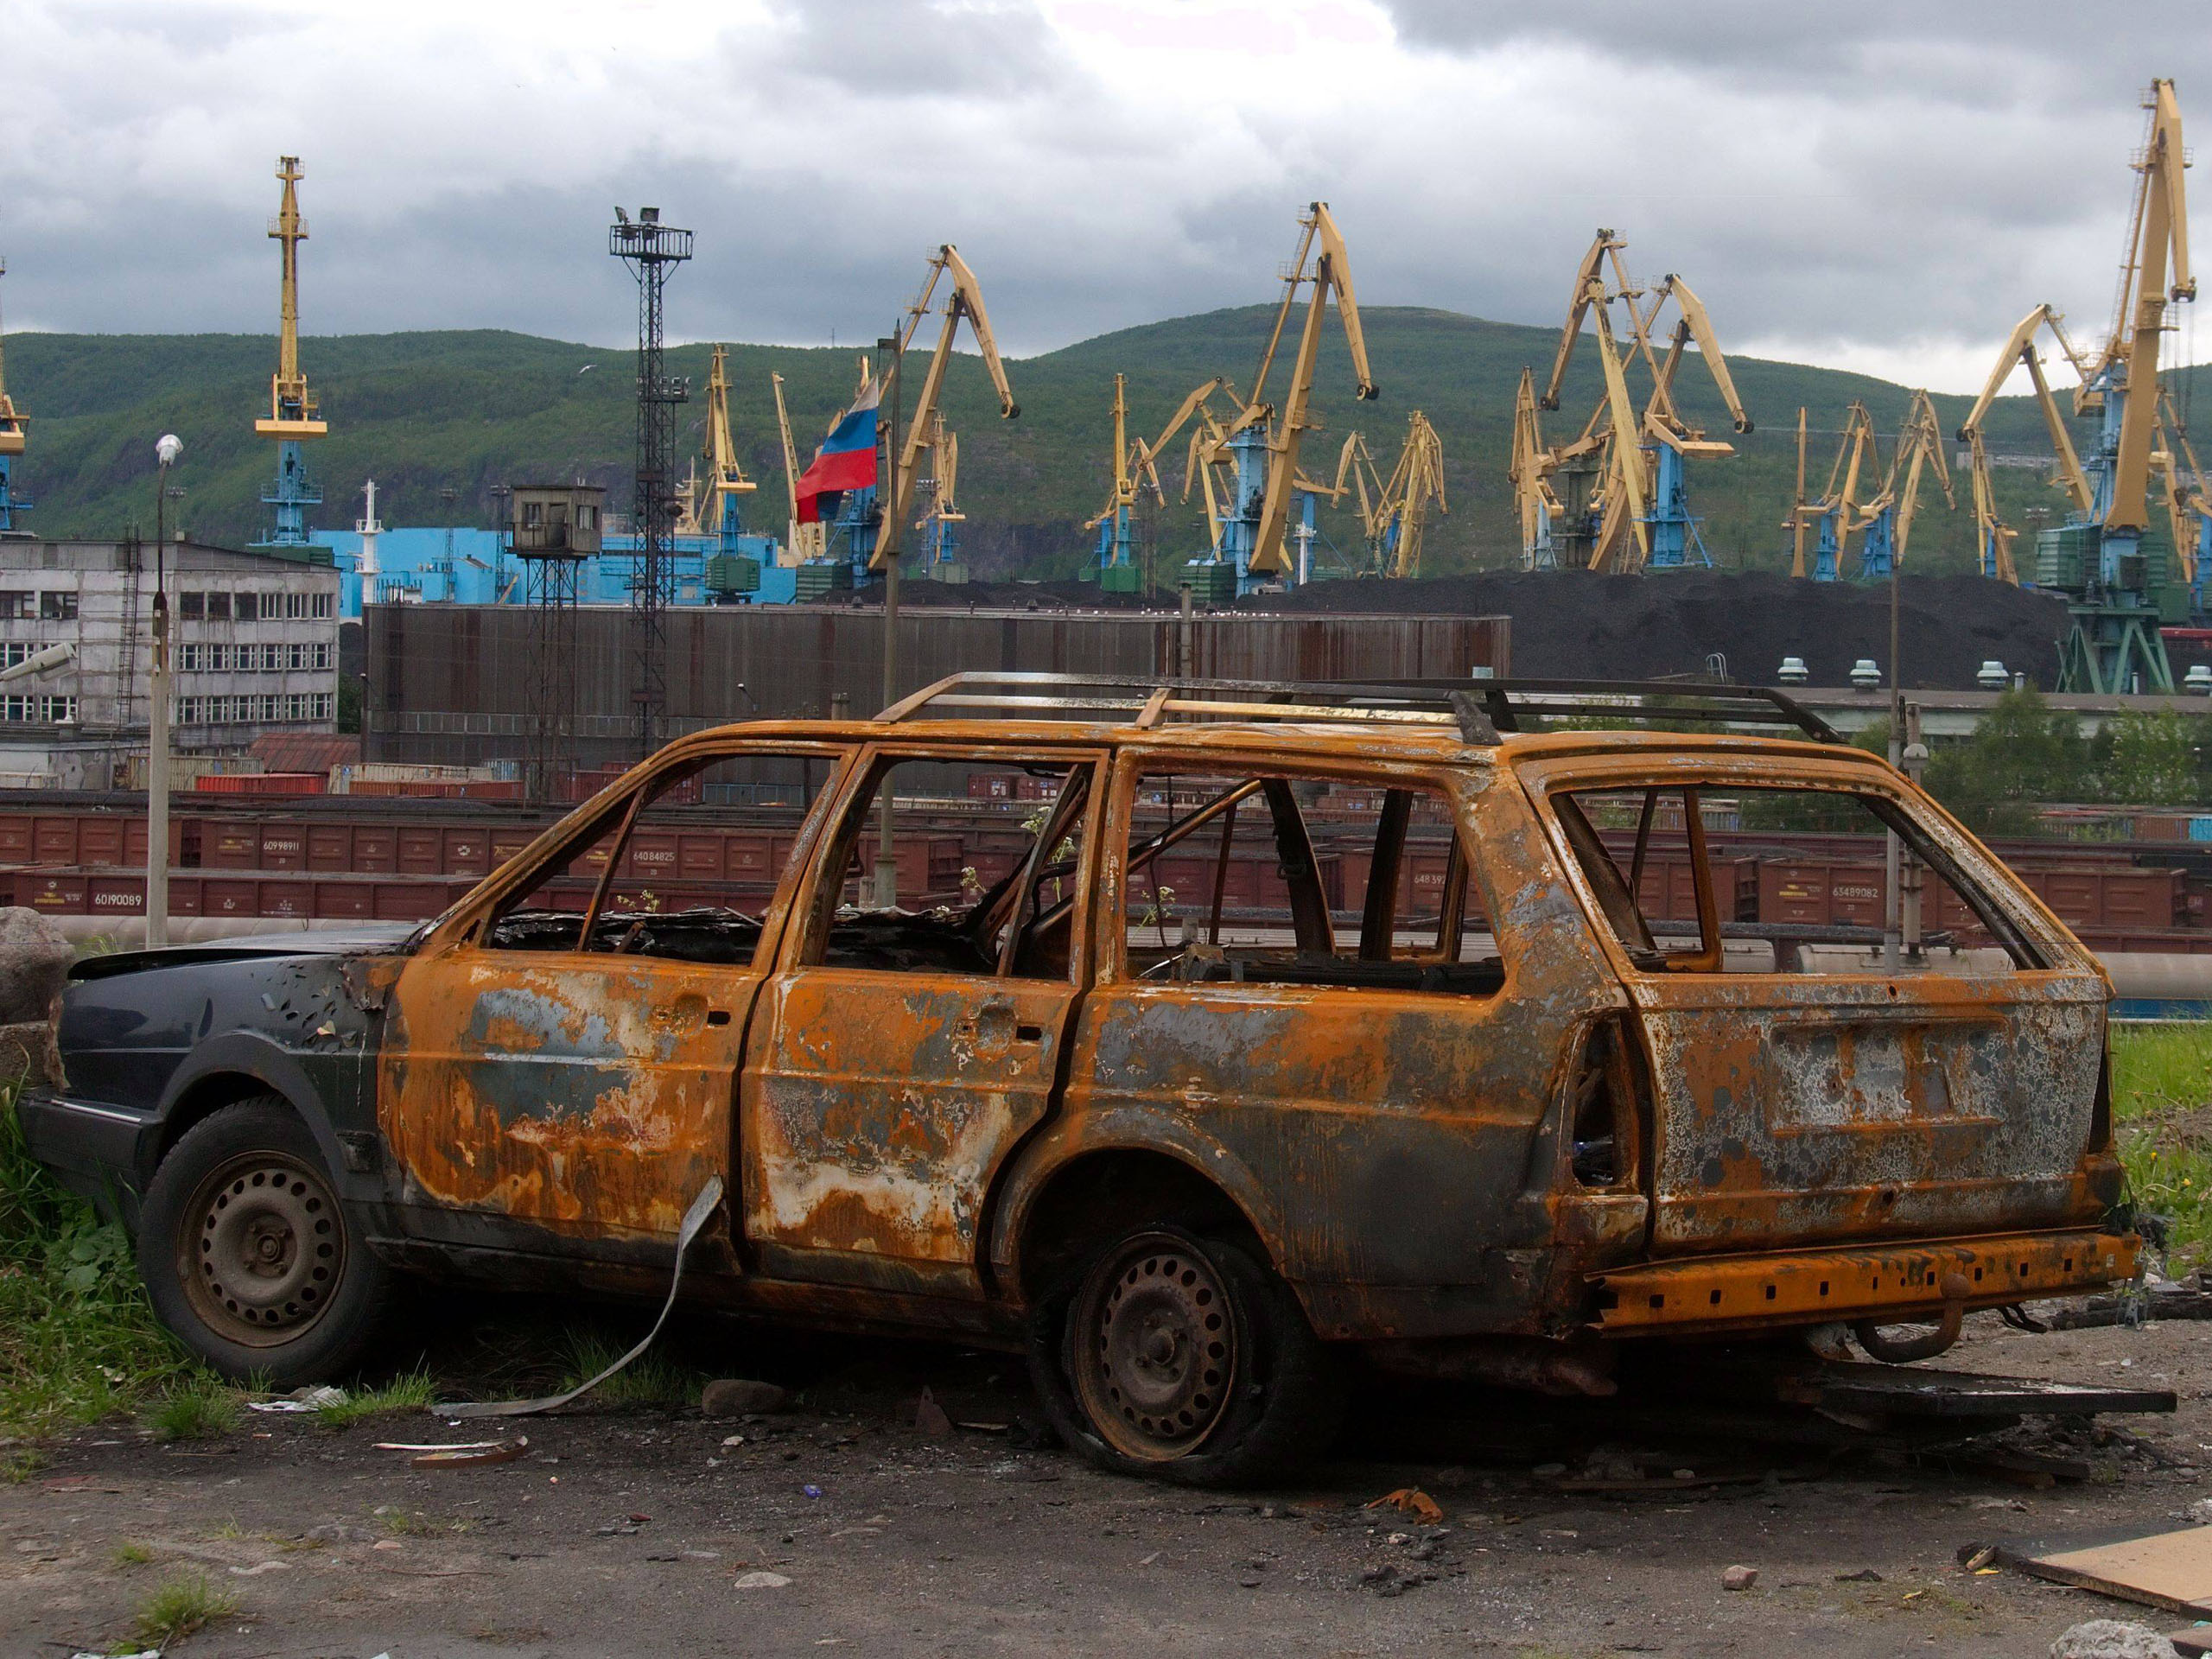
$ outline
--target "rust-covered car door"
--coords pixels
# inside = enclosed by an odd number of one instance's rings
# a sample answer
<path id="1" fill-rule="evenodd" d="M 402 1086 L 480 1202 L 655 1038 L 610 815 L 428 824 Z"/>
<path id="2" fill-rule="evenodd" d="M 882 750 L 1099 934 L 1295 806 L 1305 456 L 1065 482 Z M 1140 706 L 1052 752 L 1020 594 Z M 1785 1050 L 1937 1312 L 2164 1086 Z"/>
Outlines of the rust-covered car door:
<path id="1" fill-rule="evenodd" d="M 1529 759 L 1518 767 L 1626 984 L 1640 1019 L 1653 1081 L 1656 1116 L 1650 1248 L 1656 1255 L 1773 1248 L 1802 1243 L 1968 1235 L 2094 1221 L 2117 1185 L 2095 1122 L 2108 988 L 2094 962 L 1978 843 L 1873 761 L 1711 745 L 1665 760 L 1590 756 Z M 1815 951 L 1771 919 L 1736 919 L 1723 887 L 1731 864 L 1704 849 L 1706 819 L 1795 789 L 1808 802 L 1864 802 L 1870 812 L 1897 814 L 1999 942 L 1887 968 L 1878 944 L 1828 945 L 1829 960 L 1815 972 Z M 1638 919 L 1665 887 L 1649 869 L 1622 871 L 1625 850 L 1605 851 L 1596 802 L 1637 798 L 1640 791 L 1691 833 L 1702 921 L 1673 924 L 1693 948 L 1666 950 L 1663 921 Z M 1773 965 L 1746 972 L 1732 937 L 1774 950 Z M 1871 926 L 1802 929 L 1804 938 L 1880 934 L 1878 910 Z"/>
<path id="2" fill-rule="evenodd" d="M 767 1271 L 779 1276 L 970 1298 L 982 1294 L 979 1233 L 986 1198 L 1006 1157 L 1051 1110 L 1068 1026 L 1083 983 L 1097 751 L 883 747 L 862 758 L 785 935 L 780 964 L 761 996 L 741 1085 L 741 1137 L 747 1236 Z M 991 892 L 963 880 L 956 889 L 932 890 L 926 810 L 910 807 L 899 770 L 947 766 L 968 759 L 1046 775 L 1053 792 L 1037 807 L 1030 858 Z M 881 823 L 879 795 L 899 804 L 899 846 L 909 855 L 895 908 L 867 903 Z"/>
<path id="3" fill-rule="evenodd" d="M 613 892 L 631 808 L 689 767 L 663 764 L 584 823 L 556 854 L 537 847 L 488 881 L 409 959 L 391 995 L 391 1020 L 380 1064 L 379 1119 L 422 1231 L 450 1233 L 440 1211 L 487 1211 L 578 1239 L 673 1239 L 687 1207 L 712 1175 L 728 1179 L 736 1073 L 748 1018 L 789 895 L 783 890 L 732 893 L 732 906 L 757 911 L 763 944 L 741 945 L 732 962 L 649 955 L 652 918 L 610 938 L 604 914 L 588 948 L 578 948 L 579 926 L 552 948 L 501 938 L 518 926 L 505 912 L 569 864 L 601 872 L 601 900 L 630 899 L 649 913 L 655 900 Z M 833 773 L 842 749 L 785 743 L 777 753 L 806 756 L 812 776 Z M 718 748 L 721 760 L 749 756 L 747 745 Z"/>

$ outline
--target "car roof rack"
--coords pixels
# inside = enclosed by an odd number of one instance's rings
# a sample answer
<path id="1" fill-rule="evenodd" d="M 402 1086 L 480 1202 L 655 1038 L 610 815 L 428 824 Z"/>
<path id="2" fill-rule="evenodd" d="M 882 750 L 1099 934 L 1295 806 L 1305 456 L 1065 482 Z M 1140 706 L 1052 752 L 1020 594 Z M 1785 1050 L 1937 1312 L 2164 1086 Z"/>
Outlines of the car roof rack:
<path id="1" fill-rule="evenodd" d="M 1121 676 L 1028 671 L 968 671 L 950 675 L 882 709 L 877 721 L 896 722 L 939 710 L 988 709 L 1052 720 L 1123 716 L 1138 728 L 1154 728 L 1169 715 L 1235 720 L 1401 724 L 1450 728 L 1470 745 L 1495 746 L 1508 734 L 1541 729 L 1550 718 L 1789 729 L 1817 742 L 1837 744 L 1844 741 L 1827 722 L 1777 690 L 1710 682 L 1615 682 L 1574 679 L 1382 679 L 1345 681 L 1283 681 Z"/>

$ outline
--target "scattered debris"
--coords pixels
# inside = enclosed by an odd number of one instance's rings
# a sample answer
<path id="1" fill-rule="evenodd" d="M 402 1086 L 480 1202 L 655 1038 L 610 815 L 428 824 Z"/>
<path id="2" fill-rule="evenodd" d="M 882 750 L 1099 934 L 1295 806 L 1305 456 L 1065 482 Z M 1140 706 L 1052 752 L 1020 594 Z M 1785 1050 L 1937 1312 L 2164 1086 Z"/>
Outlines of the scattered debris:
<path id="1" fill-rule="evenodd" d="M 271 1399 L 249 1402 L 249 1409 L 260 1413 L 291 1414 L 314 1413 L 346 1403 L 347 1396 L 343 1389 L 329 1385 L 304 1387 Z"/>
<path id="2" fill-rule="evenodd" d="M 1445 1512 L 1434 1500 L 1419 1488 L 1409 1487 L 1398 1489 L 1367 1503 L 1364 1508 L 1370 1510 L 1389 1506 L 1429 1524 L 1434 1524 L 1444 1521 Z"/>
<path id="3" fill-rule="evenodd" d="M 788 1586 L 791 1580 L 785 1575 L 772 1571 L 754 1570 L 740 1575 L 733 1583 L 736 1590 L 777 1589 Z"/>
<path id="4" fill-rule="evenodd" d="M 2075 1625 L 2064 1631 L 2050 1646 L 2051 1659 L 2178 1659 L 2177 1649 L 2167 1637 L 2143 1624 L 2101 1618 Z"/>
<path id="5" fill-rule="evenodd" d="M 2212 1284 L 2201 1271 L 2186 1281 L 2152 1285 L 2141 1290 L 2131 1286 L 2114 1294 L 2090 1296 L 2078 1304 L 2060 1308 L 2049 1320 L 2051 1328 L 2061 1331 L 2115 1325 L 2139 1325 L 2149 1320 L 2179 1319 L 2212 1319 Z"/>
<path id="6" fill-rule="evenodd" d="M 915 1412 L 914 1427 L 919 1433 L 934 1437 L 948 1436 L 952 1432 L 952 1424 L 948 1415 L 935 1401 L 931 1390 L 925 1386 L 922 1390 Z"/>
<path id="7" fill-rule="evenodd" d="M 1756 1586 L 1759 1575 L 1759 1569 L 1742 1565 L 1732 1565 L 1724 1571 L 1721 1580 L 1724 1590 L 1731 1592 L 1746 1592 Z"/>
<path id="8" fill-rule="evenodd" d="M 718 1418 L 738 1417 L 751 1414 L 772 1414 L 785 1410 L 789 1403 L 789 1391 L 779 1385 L 758 1380 L 723 1378 L 709 1382 L 702 1391 L 700 1403 L 703 1415 Z"/>
<path id="9" fill-rule="evenodd" d="M 2212 1498 L 2200 1498 L 2190 1503 L 2183 1512 L 2186 1519 L 2195 1525 L 2212 1525 Z"/>
<path id="10" fill-rule="evenodd" d="M 1848 1573 L 1839 1573 L 1834 1576 L 1834 1581 L 1839 1583 L 1879 1583 L 1884 1581 L 1883 1575 L 1874 1569 L 1867 1567 Z"/>
<path id="11" fill-rule="evenodd" d="M 411 1467 L 425 1469 L 480 1466 L 513 1462 L 524 1455 L 530 1444 L 527 1435 L 507 1440 L 456 1443 L 374 1443 L 372 1449 L 416 1453 L 411 1459 Z"/>
<path id="12" fill-rule="evenodd" d="M 2177 1611 L 2196 1613 L 2212 1599 L 2212 1532 L 2191 1525 L 2175 1531 L 2106 1533 L 2073 1538 L 1998 1543 L 1991 1559 L 2037 1577 Z"/>

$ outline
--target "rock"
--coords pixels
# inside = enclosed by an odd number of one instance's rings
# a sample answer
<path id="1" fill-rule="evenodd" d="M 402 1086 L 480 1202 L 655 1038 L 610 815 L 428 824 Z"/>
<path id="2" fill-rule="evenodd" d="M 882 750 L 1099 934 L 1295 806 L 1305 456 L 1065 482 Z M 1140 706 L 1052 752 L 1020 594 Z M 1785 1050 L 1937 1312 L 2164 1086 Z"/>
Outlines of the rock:
<path id="1" fill-rule="evenodd" d="M 1725 1590 L 1732 1592 L 1744 1592 L 1751 1590 L 1756 1584 L 1759 1576 L 1758 1568 L 1741 1565 L 1732 1565 L 1725 1570 L 1722 1578 L 1722 1585 Z"/>
<path id="2" fill-rule="evenodd" d="M 2188 1521 L 2196 1525 L 2212 1525 L 2212 1498 L 2197 1499 L 2186 1507 L 2184 1513 Z"/>
<path id="3" fill-rule="evenodd" d="M 952 1426 L 948 1415 L 935 1401 L 930 1389 L 925 1387 L 918 1400 L 915 1414 L 914 1427 L 921 1433 L 935 1437 L 943 1437 L 951 1434 Z"/>
<path id="4" fill-rule="evenodd" d="M 2176 1647 L 2162 1634 L 2145 1625 L 2102 1618 L 2078 1624 L 2063 1633 L 2050 1646 L 2051 1659 L 2179 1659 Z"/>
<path id="5" fill-rule="evenodd" d="M 734 1582 L 734 1588 L 738 1590 L 772 1589 L 785 1587 L 791 1582 L 788 1577 L 772 1571 L 757 1570 L 741 1574 Z"/>
<path id="6" fill-rule="evenodd" d="M 0 906 L 0 1026 L 46 1022 L 74 955 L 73 949 L 54 925 L 39 912 L 23 906 Z"/>
<path id="7" fill-rule="evenodd" d="M 784 1410 L 788 1404 L 789 1392 L 781 1387 L 761 1381 L 745 1379 L 718 1379 L 707 1383 L 701 1395 L 701 1409 L 709 1417 L 736 1417 L 752 1414 L 772 1414 Z"/>

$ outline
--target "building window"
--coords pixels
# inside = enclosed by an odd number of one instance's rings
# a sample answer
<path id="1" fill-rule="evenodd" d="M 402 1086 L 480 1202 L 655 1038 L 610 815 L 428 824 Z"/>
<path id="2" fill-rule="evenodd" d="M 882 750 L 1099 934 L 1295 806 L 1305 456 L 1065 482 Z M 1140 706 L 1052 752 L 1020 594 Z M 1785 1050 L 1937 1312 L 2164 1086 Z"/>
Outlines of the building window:
<path id="1" fill-rule="evenodd" d="M 325 592 L 313 594 L 312 616 L 317 619 L 327 619 L 334 614 L 334 595 Z"/>
<path id="2" fill-rule="evenodd" d="M 31 722 L 56 723 L 73 721 L 77 719 L 78 698 L 72 695 L 44 694 L 19 694 L 0 696 L 0 722 Z"/>
<path id="3" fill-rule="evenodd" d="M 282 672 L 286 665 L 286 647 L 281 644 L 270 644 L 264 646 L 260 653 L 260 670 L 264 672 Z"/>
<path id="4" fill-rule="evenodd" d="M 524 528 L 530 530 L 537 530 L 542 527 L 543 521 L 543 504 L 537 500 L 528 500 L 524 503 Z"/>
<path id="5" fill-rule="evenodd" d="M 206 594 L 200 590 L 181 592 L 179 595 L 178 614 L 181 620 L 200 620 L 204 619 L 207 613 Z"/>
<path id="6" fill-rule="evenodd" d="M 596 526 L 597 509 L 592 505 L 581 504 L 575 508 L 577 529 L 581 531 L 592 531 Z"/>
<path id="7" fill-rule="evenodd" d="M 313 700 L 314 709 L 313 719 L 327 721 L 334 718 L 334 694 L 315 694 Z"/>
<path id="8" fill-rule="evenodd" d="M 8 643 L 0 645 L 0 669 L 13 667 L 25 660 L 41 647 L 36 641 Z"/>
<path id="9" fill-rule="evenodd" d="M 209 620 L 229 620 L 232 617 L 232 596 L 227 593 L 210 591 L 205 594 L 206 618 Z"/>
<path id="10" fill-rule="evenodd" d="M 261 613 L 259 595 L 254 591 L 241 591 L 232 596 L 233 609 L 236 620 L 241 621 L 258 620 Z"/>
<path id="11" fill-rule="evenodd" d="M 75 620 L 79 615 L 79 594 L 73 590 L 49 590 L 40 592 L 39 600 L 41 620 Z"/>
<path id="12" fill-rule="evenodd" d="M 331 666 L 332 648 L 327 642 L 318 642 L 311 647 L 311 668 L 319 671 L 327 671 Z"/>
<path id="13" fill-rule="evenodd" d="M 184 643 L 178 647 L 178 671 L 186 673 L 201 671 L 201 646 L 193 643 Z"/>
<path id="14" fill-rule="evenodd" d="M 33 595 L 29 591 L 0 591 L 0 620 L 29 620 L 35 616 Z"/>

